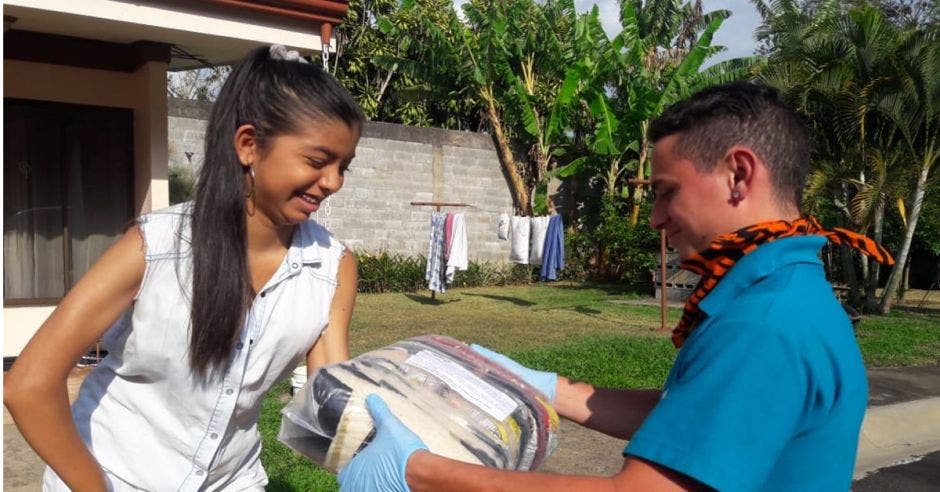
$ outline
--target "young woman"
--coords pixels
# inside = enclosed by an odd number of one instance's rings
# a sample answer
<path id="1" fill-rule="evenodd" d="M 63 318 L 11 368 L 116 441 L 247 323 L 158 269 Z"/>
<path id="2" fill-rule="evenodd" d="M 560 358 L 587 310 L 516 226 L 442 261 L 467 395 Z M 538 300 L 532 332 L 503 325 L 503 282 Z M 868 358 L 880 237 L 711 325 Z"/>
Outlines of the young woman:
<path id="1" fill-rule="evenodd" d="M 280 46 L 254 50 L 233 69 L 214 106 L 206 133 L 206 153 L 194 201 L 142 216 L 99 260 L 62 301 L 26 347 L 5 379 L 4 400 L 23 435 L 47 464 L 44 490 L 262 490 L 268 480 L 260 462 L 260 440 L 257 424 L 264 393 L 306 357 L 308 370 L 348 358 L 347 333 L 356 293 L 357 274 L 354 259 L 330 233 L 308 218 L 327 197 L 340 189 L 359 139 L 364 116 L 352 97 L 328 74 Z M 86 348 L 101 338 L 110 354 L 87 376 L 70 413 L 66 387 L 66 375 Z"/>

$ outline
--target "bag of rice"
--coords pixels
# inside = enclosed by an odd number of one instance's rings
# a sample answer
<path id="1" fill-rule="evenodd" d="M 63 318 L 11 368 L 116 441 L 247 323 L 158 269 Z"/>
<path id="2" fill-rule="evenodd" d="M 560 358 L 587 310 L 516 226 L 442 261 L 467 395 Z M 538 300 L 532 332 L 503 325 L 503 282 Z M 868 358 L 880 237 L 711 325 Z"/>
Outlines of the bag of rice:
<path id="1" fill-rule="evenodd" d="M 374 429 L 364 400 L 368 394 L 375 393 L 383 398 L 392 412 L 425 442 L 431 452 L 465 462 L 512 470 L 536 470 L 554 449 L 559 419 L 545 396 L 513 373 L 475 352 L 467 345 L 445 336 L 426 335 L 398 342 L 347 361 L 319 368 L 283 410 L 279 439 L 289 447 L 329 470 L 337 472 L 370 440 Z"/>

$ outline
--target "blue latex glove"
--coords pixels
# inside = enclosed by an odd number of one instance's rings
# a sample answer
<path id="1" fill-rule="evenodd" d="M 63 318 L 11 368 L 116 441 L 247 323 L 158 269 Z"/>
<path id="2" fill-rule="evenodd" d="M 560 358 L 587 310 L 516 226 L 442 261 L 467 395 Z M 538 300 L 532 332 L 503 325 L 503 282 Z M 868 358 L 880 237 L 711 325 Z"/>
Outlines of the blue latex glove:
<path id="1" fill-rule="evenodd" d="M 509 358 L 503 355 L 476 344 L 470 344 L 471 348 L 480 354 L 501 365 L 519 376 L 529 384 L 537 389 L 549 398 L 549 402 L 554 403 L 558 375 L 557 373 L 540 371 L 528 368 Z"/>
<path id="2" fill-rule="evenodd" d="M 369 394 L 366 399 L 366 405 L 375 425 L 375 435 L 371 442 L 352 459 L 339 473 L 338 480 L 341 491 L 360 492 L 384 491 L 395 492 L 406 492 L 410 490 L 405 479 L 405 468 L 409 457 L 415 451 L 428 449 L 424 442 L 391 412 L 382 398 L 375 394 Z"/>

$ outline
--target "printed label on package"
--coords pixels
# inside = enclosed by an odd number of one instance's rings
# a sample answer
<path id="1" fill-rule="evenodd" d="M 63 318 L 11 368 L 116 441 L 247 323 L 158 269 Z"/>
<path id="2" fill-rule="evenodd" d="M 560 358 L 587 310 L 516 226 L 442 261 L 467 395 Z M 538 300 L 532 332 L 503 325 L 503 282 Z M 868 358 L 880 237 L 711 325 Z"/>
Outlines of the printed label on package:
<path id="1" fill-rule="evenodd" d="M 504 420 L 516 410 L 517 406 L 516 402 L 506 395 L 465 368 L 430 351 L 424 349 L 406 359 L 405 363 L 424 370 L 438 378 L 449 386 L 468 401 L 484 411 L 492 417 L 500 421 Z"/>

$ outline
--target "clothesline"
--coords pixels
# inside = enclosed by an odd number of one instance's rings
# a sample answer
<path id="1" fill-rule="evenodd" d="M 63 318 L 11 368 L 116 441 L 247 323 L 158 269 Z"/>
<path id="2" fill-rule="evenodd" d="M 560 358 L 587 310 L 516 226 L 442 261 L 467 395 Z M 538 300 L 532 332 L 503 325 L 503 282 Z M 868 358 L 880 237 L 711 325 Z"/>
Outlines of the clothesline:
<path id="1" fill-rule="evenodd" d="M 514 263 L 533 265 L 539 265 L 539 275 L 542 280 L 549 281 L 557 280 L 557 272 L 565 268 L 564 233 L 564 227 L 561 216 L 557 214 L 536 217 L 518 216 L 509 217 L 504 215 L 500 220 L 501 224 L 508 222 L 508 234 L 510 241 L 510 255 L 509 260 Z M 505 235 L 501 226 L 499 238 L 503 239 Z"/>
<path id="2" fill-rule="evenodd" d="M 426 270 L 426 278 L 433 300 L 438 291 L 443 292 L 447 281 L 453 281 L 456 270 L 467 270 L 467 236 L 463 214 L 441 214 L 441 207 L 477 208 L 470 204 L 463 203 L 435 202 L 409 202 L 413 206 L 434 206 L 436 211 L 432 216 L 429 249 Z"/>
<path id="3" fill-rule="evenodd" d="M 434 206 L 438 212 L 441 207 L 461 207 L 478 208 L 475 206 L 470 204 L 460 203 L 436 202 L 410 202 L 410 205 L 415 206 Z"/>

